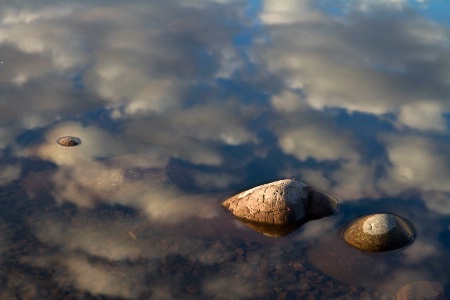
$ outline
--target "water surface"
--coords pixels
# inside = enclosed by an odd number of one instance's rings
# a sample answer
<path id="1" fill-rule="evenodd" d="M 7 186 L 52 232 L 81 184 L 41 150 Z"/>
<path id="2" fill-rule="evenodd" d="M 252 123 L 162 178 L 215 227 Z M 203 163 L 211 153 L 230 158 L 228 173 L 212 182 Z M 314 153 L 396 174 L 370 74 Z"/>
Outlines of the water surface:
<path id="1" fill-rule="evenodd" d="M 438 282 L 450 296 L 449 254 L 450 242 L 450 68 L 449 6 L 442 1 L 295 1 L 186 0 L 180 1 L 82 1 L 67 4 L 59 1 L 7 2 L 0 3 L 0 265 L 0 299 L 215 299 L 393 299 L 402 285 L 422 280 Z M 285 178 L 295 178 L 344 201 L 339 214 L 310 222 L 286 237 L 270 239 L 231 217 L 219 206 L 219 202 L 250 187 Z M 358 216 L 378 212 L 392 212 L 412 222 L 418 236 L 411 246 L 396 252 L 373 256 L 350 248 L 341 239 L 342 230 Z M 62 136 L 80 137 L 80 146 L 62 147 L 55 142 Z"/>

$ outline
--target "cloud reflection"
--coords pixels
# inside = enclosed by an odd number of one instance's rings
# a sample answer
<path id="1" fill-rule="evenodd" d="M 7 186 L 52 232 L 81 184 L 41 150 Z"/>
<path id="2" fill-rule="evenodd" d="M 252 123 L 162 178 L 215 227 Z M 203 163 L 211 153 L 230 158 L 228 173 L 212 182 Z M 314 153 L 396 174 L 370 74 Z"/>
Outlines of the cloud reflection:
<path id="1" fill-rule="evenodd" d="M 271 295 L 270 286 L 276 284 L 266 271 L 274 267 L 273 255 L 281 252 L 268 240 L 256 236 L 244 226 L 222 216 L 218 203 L 222 196 L 217 194 L 190 194 L 189 188 L 198 192 L 239 189 L 264 180 L 296 177 L 319 189 L 355 204 L 365 198 L 406 198 L 418 195 L 424 204 L 420 213 L 445 218 L 449 213 L 448 165 L 449 63 L 449 28 L 416 13 L 406 1 L 352 1 L 336 14 L 323 10 L 313 1 L 263 1 L 254 16 L 242 1 L 204 1 L 109 3 L 102 6 L 94 3 L 67 4 L 42 2 L 32 4 L 0 3 L 0 91 L 0 122 L 1 176 L 8 184 L 19 178 L 29 198 L 25 206 L 47 199 L 59 210 L 73 204 L 78 214 L 67 222 L 63 216 L 36 210 L 35 215 L 20 215 L 38 241 L 63 254 L 27 255 L 26 263 L 41 268 L 51 264 L 62 267 L 56 277 L 61 285 L 74 285 L 91 293 L 128 298 L 140 297 L 149 278 L 156 281 L 153 297 L 172 297 L 172 286 L 183 286 L 177 295 L 204 289 L 207 296 L 220 297 L 227 294 L 223 279 L 245 288 L 234 290 L 236 298 L 258 296 L 263 284 L 270 282 L 260 297 Z M 313 222 L 287 240 L 288 250 L 306 250 L 294 243 L 319 240 L 341 223 L 332 219 Z M 406 252 L 406 261 L 413 265 L 433 259 L 442 261 L 441 231 L 435 229 L 424 252 L 420 243 Z M 128 223 L 122 218 L 89 215 L 103 206 L 125 208 L 143 213 Z M 51 163 L 51 169 L 28 170 L 29 161 L 23 155 L 24 139 L 42 135 L 42 141 L 26 148 L 26 154 Z M 75 135 L 83 141 L 80 147 L 68 148 L 57 145 L 56 140 L 63 135 Z M 209 278 L 204 282 L 189 282 L 186 265 Z M 147 270 L 132 277 L 140 259 L 147 260 Z M 428 225 L 420 217 L 412 215 L 416 226 L 425 233 Z M 236 275 L 242 272 L 249 274 L 248 284 L 244 285 Z M 256 281 L 250 277 L 261 265 L 265 267 Z M 252 248 L 254 239 L 266 247 L 260 252 Z M 159 281 L 151 273 L 170 274 Z M 234 246 L 215 244 L 221 238 Z"/>
<path id="2" fill-rule="evenodd" d="M 369 162 L 365 150 L 370 148 L 352 128 L 340 128 L 341 118 L 351 119 L 353 115 L 374 116 L 379 120 L 377 131 L 390 124 L 396 132 L 412 131 L 445 133 L 448 128 L 448 72 L 444 67 L 448 59 L 449 32 L 447 28 L 408 9 L 405 1 L 351 2 L 342 15 L 332 16 L 309 1 L 285 1 L 274 3 L 264 0 L 258 16 L 263 30 L 255 31 L 243 48 L 239 43 L 230 43 L 248 23 L 250 18 L 239 13 L 242 4 L 238 1 L 204 1 L 194 4 L 160 3 L 149 6 L 138 3 L 127 9 L 117 3 L 102 7 L 89 4 L 49 6 L 41 2 L 33 9 L 15 4 L 2 11 L 0 38 L 4 63 L 1 67 L 7 79 L 1 82 L 7 102 L 15 112 L 25 112 L 11 122 L 5 117 L 10 129 L 1 132 L 3 149 L 15 143 L 14 138 L 24 130 L 52 127 L 55 121 L 66 116 L 81 116 L 101 107 L 108 114 L 109 121 L 118 122 L 123 130 L 122 143 L 98 127 L 65 124 L 61 127 L 85 135 L 86 143 L 69 157 L 58 157 L 54 153 L 64 151 L 55 145 L 36 154 L 61 166 L 129 152 L 141 152 L 150 145 L 169 156 L 194 164 L 219 167 L 229 162 L 219 147 L 247 146 L 254 153 L 268 154 L 262 135 L 250 123 L 262 117 L 258 113 L 248 119 L 240 117 L 253 108 L 249 103 L 256 101 L 261 112 L 272 110 L 264 128 L 275 134 L 278 146 L 285 155 L 295 157 L 300 163 L 308 160 L 339 165 L 333 169 L 304 168 L 296 173 L 314 177 L 321 185 L 355 199 L 363 195 L 376 195 L 385 184 L 378 185 L 376 178 L 379 169 L 390 169 L 389 162 L 381 155 Z M 247 80 L 249 85 L 271 81 L 273 89 L 266 94 L 269 101 L 241 99 L 241 94 L 224 97 L 218 80 L 225 77 L 232 81 Z M 197 185 L 213 184 L 224 189 L 238 182 L 239 175 L 223 173 L 228 179 L 219 184 L 200 176 L 201 171 L 194 171 Z M 250 78 L 246 59 L 259 66 Z M 393 145 L 383 145 L 391 157 L 395 155 Z M 294 173 L 280 168 L 277 175 Z M 379 13 L 396 11 L 379 19 Z M 374 141 L 378 134 L 372 131 L 369 135 Z M 444 184 L 434 184 L 438 191 Z M 253 158 L 245 160 L 251 165 Z M 78 155 L 82 151 L 92 152 Z"/>
<path id="3" fill-rule="evenodd" d="M 447 76 L 439 64 L 448 60 L 447 47 L 449 40 L 448 28 L 425 19 L 416 14 L 410 14 L 407 9 L 393 15 L 388 14 L 381 19 L 376 9 L 372 10 L 373 14 L 351 14 L 341 19 L 323 15 L 319 18 L 300 20 L 286 18 L 285 10 L 276 7 L 288 7 L 291 12 L 301 10 L 303 15 L 316 15 L 321 13 L 310 1 L 282 1 L 275 4 L 265 0 L 261 18 L 262 22 L 266 25 L 272 41 L 255 48 L 254 54 L 261 62 L 265 62 L 270 71 L 277 74 L 287 88 L 302 90 L 305 97 L 304 101 L 316 109 L 335 107 L 351 111 L 358 111 L 376 114 L 397 113 L 399 108 L 416 99 L 422 99 L 427 96 L 427 85 L 434 84 L 434 95 L 439 95 L 438 100 L 447 111 L 449 109 L 444 92 L 448 90 Z M 277 24 L 276 17 L 283 20 L 283 24 Z M 424 72 L 433 76 L 424 78 Z"/>
<path id="4" fill-rule="evenodd" d="M 30 197 L 35 198 L 44 195 L 51 195 L 56 202 L 61 203 L 69 202 L 83 208 L 94 208 L 98 205 L 107 203 L 115 205 L 120 204 L 145 212 L 151 220 L 166 223 L 179 223 L 189 218 L 198 217 L 205 219 L 217 217 L 220 209 L 218 202 L 222 199 L 209 195 L 186 196 L 177 186 L 177 182 L 170 181 L 169 173 L 171 170 L 169 166 L 170 157 L 156 153 L 129 154 L 106 159 L 101 158 L 122 152 L 126 149 L 121 144 L 115 145 L 117 139 L 104 131 L 93 127 L 83 127 L 76 123 L 63 123 L 51 129 L 45 137 L 44 141 L 29 148 L 27 153 L 38 158 L 56 163 L 58 168 L 29 174 L 21 183 Z M 56 143 L 57 138 L 69 134 L 81 138 L 81 145 L 74 147 L 63 147 Z M 198 172 L 195 180 L 203 180 Z"/>
<path id="5" fill-rule="evenodd" d="M 270 43 L 256 43 L 252 52 L 254 59 L 264 65 L 280 82 L 280 92 L 272 94 L 271 103 L 280 118 L 275 128 L 279 144 L 284 153 L 293 155 L 301 161 L 312 160 L 338 163 L 338 168 L 316 169 L 289 172 L 285 170 L 286 174 L 303 174 L 319 186 L 327 188 L 346 200 L 369 196 L 376 197 L 383 193 L 399 194 L 410 187 L 401 184 L 402 176 L 418 189 L 446 191 L 446 182 L 449 177 L 443 166 L 447 165 L 446 148 L 437 136 L 420 138 L 420 132 L 439 132 L 445 135 L 448 128 L 447 114 L 450 108 L 447 99 L 449 88 L 446 72 L 440 66 L 448 57 L 449 29 L 410 11 L 406 1 L 352 2 L 348 4 L 346 14 L 334 16 L 322 12 L 310 1 L 285 1 L 274 3 L 265 0 L 260 17 L 270 36 Z M 371 128 L 365 133 L 351 128 L 347 133 L 337 125 L 344 117 L 351 120 L 355 114 L 361 116 L 359 122 L 349 126 L 362 126 L 365 116 L 375 115 L 379 122 L 379 130 L 386 125 L 395 126 L 395 138 L 379 140 L 387 153 L 389 161 L 382 156 L 368 158 L 368 150 L 373 145 L 365 145 L 366 135 L 371 135 Z M 390 175 L 378 182 L 377 176 L 384 168 Z M 418 138 L 408 138 L 404 131 L 417 131 Z M 373 140 L 378 140 L 381 132 L 371 136 Z M 380 12 L 387 13 L 380 19 Z M 411 169 L 418 169 L 414 176 Z"/>
<path id="6" fill-rule="evenodd" d="M 28 155 L 37 157 L 43 160 L 50 161 L 61 166 L 75 166 L 84 163 L 93 162 L 98 159 L 108 157 L 119 154 L 132 149 L 128 149 L 118 141 L 117 137 L 99 128 L 92 126 L 85 126 L 76 122 L 63 122 L 51 128 L 46 134 L 43 141 L 35 145 L 30 146 L 26 151 Z M 65 136 L 74 136 L 80 138 L 82 144 L 76 147 L 63 147 L 56 142 L 59 138 Z"/>

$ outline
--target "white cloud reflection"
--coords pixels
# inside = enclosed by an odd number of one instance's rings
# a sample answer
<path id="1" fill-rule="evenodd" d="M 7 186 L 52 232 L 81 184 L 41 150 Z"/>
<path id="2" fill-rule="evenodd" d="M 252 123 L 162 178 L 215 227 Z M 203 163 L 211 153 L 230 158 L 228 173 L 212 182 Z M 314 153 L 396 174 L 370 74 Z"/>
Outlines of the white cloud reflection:
<path id="1" fill-rule="evenodd" d="M 70 124 L 61 125 L 47 134 L 48 146 L 32 150 L 34 155 L 62 166 L 69 165 L 74 169 L 59 169 L 60 176 L 54 175 L 55 184 L 64 191 L 57 197 L 62 201 L 75 198 L 72 194 L 81 187 L 90 191 L 77 202 L 88 206 L 95 202 L 90 197 L 94 190 L 124 182 L 123 170 L 103 165 L 97 159 L 135 151 L 140 152 L 151 144 L 156 156 L 158 152 L 199 165 L 222 166 L 225 158 L 217 152 L 218 146 L 259 145 L 259 138 L 240 116 L 248 109 L 234 99 L 220 102 L 215 95 L 205 104 L 184 107 L 186 92 L 200 82 L 210 84 L 219 76 L 232 78 L 237 70 L 244 68 L 244 61 L 237 48 L 228 42 L 239 32 L 239 27 L 224 27 L 219 17 L 224 8 L 237 23 L 245 21 L 236 9 L 241 4 L 205 1 L 196 3 L 145 5 L 139 3 L 126 10 L 120 3 L 99 7 L 86 4 L 50 7 L 41 3 L 32 9 L 12 6 L 2 12 L 0 43 L 5 49 L 2 68 L 10 79 L 6 102 L 11 103 L 13 111 L 25 111 L 16 122 L 22 129 L 46 126 L 65 115 L 79 114 L 103 106 L 112 110 L 112 117 L 125 123 L 122 142 L 99 128 Z M 407 10 L 405 1 L 353 2 L 347 6 L 355 13 L 342 16 L 330 16 L 323 12 L 311 1 L 286 1 L 275 2 L 264 1 L 259 17 L 271 40 L 260 38 L 246 50 L 252 61 L 280 82 L 279 90 L 270 96 L 270 103 L 280 120 L 270 121 L 281 151 L 303 162 L 310 159 L 320 163 L 337 163 L 337 167 L 329 170 L 306 168 L 299 171 L 281 170 L 284 175 L 302 174 L 306 180 L 343 198 L 357 199 L 362 196 L 376 196 L 380 192 L 399 193 L 393 182 L 402 182 L 402 176 L 413 185 L 423 187 L 427 190 L 447 192 L 445 179 L 449 174 L 441 168 L 445 154 L 435 155 L 439 145 L 426 148 L 416 140 L 381 140 L 390 159 L 367 162 L 362 144 L 351 130 L 341 130 L 335 123 L 336 116 L 326 111 L 332 109 L 376 115 L 381 120 L 391 114 L 398 131 L 407 130 L 444 133 L 449 127 L 445 115 L 450 109 L 447 99 L 449 73 L 444 67 L 449 58 L 447 48 L 449 41 L 448 29 Z M 239 181 L 235 175 L 205 176 L 198 170 L 194 178 L 196 184 L 224 188 Z M 65 150 L 52 141 L 68 132 L 81 136 L 83 146 Z M 74 74 L 81 75 L 88 100 L 79 101 L 68 78 Z M 403 142 L 412 145 L 413 164 L 401 156 Z M 387 169 L 389 179 L 378 182 L 375 178 L 378 168 Z M 63 74 L 53 85 L 44 87 L 39 81 L 52 82 L 50 74 Z M 2 132 L 4 148 L 15 138 L 8 131 Z M 92 170 L 83 183 L 74 179 L 84 172 L 84 167 Z M 377 12 L 395 9 L 397 14 L 379 18 Z M 417 176 L 411 173 L 415 167 L 427 176 Z M 90 166 L 78 167 L 79 162 L 87 162 Z M 437 140 L 431 138 L 426 143 L 435 145 Z M 65 184 L 64 178 L 70 178 L 73 184 Z M 307 115 L 320 116 L 319 122 Z M 23 101 L 11 101 L 19 96 Z M 104 180 L 100 186 L 93 183 Z"/>
<path id="2" fill-rule="evenodd" d="M 449 193 L 449 179 L 450 173 L 447 167 L 449 163 L 448 153 L 450 145 L 445 141 L 424 136 L 416 135 L 390 135 L 382 138 L 386 146 L 386 149 L 389 160 L 389 166 L 386 166 L 387 175 L 379 181 L 380 187 L 391 194 L 400 193 L 404 191 L 420 191 L 423 197 L 425 205 L 430 209 L 438 213 L 450 214 Z"/>
<path id="3" fill-rule="evenodd" d="M 76 122 L 65 122 L 56 125 L 49 130 L 44 137 L 44 141 L 36 145 L 30 146 L 26 151 L 28 155 L 37 157 L 41 159 L 50 161 L 61 166 L 65 165 L 74 166 L 85 163 L 93 162 L 98 159 L 120 154 L 132 149 L 128 149 L 118 141 L 117 137 L 99 128 L 92 126 L 85 126 Z M 66 147 L 62 146 L 57 143 L 58 139 L 67 136 L 78 137 L 81 141 L 81 145 L 74 147 Z"/>
<path id="4" fill-rule="evenodd" d="M 419 130 L 426 131 L 432 131 L 445 132 L 448 128 L 448 123 L 443 114 L 446 110 L 442 105 L 442 103 L 431 101 L 424 100 L 415 103 L 411 103 L 406 105 L 401 108 L 399 114 L 398 118 L 400 123 L 412 128 Z"/>
<path id="5" fill-rule="evenodd" d="M 445 135 L 449 128 L 446 116 L 450 110 L 448 98 L 449 87 L 448 74 L 440 65 L 447 65 L 450 36 L 448 28 L 410 12 L 407 1 L 367 1 L 349 2 L 345 9 L 354 12 L 339 16 L 326 15 L 310 1 L 282 1 L 275 4 L 265 0 L 260 17 L 270 36 L 270 43 L 261 42 L 252 49 L 253 59 L 266 66 L 268 71 L 281 81 L 280 91 L 271 97 L 271 104 L 278 114 L 280 120 L 274 126 L 280 148 L 287 154 L 293 155 L 301 161 L 335 162 L 339 167 L 323 169 L 284 170 L 285 175 L 301 174 L 314 185 L 335 193 L 344 199 L 358 199 L 362 197 L 376 197 L 387 192 L 392 195 L 398 195 L 414 186 L 418 189 L 447 192 L 449 173 L 444 169 L 447 164 L 446 146 L 441 142 L 439 136 L 420 138 L 420 132 L 439 132 Z M 388 161 L 381 156 L 368 160 L 364 143 L 358 140 L 358 134 L 350 134 L 353 128 L 346 132 L 334 124 L 339 117 L 340 111 L 346 111 L 348 117 L 352 119 L 354 112 L 376 116 L 382 123 L 395 125 L 398 133 L 390 138 L 378 140 L 387 151 Z M 381 181 L 376 180 L 383 168 L 389 175 Z M 404 135 L 408 131 L 417 131 L 418 137 Z M 436 206 L 436 201 L 431 201 L 429 207 Z M 385 17 L 379 17 L 381 12 L 385 13 Z"/>
<path id="6" fill-rule="evenodd" d="M 72 254 L 69 256 L 59 255 L 45 256 L 41 255 L 37 256 L 32 255 L 28 257 L 22 258 L 23 262 L 29 263 L 31 266 L 45 269 L 53 265 L 59 265 L 60 267 L 56 273 L 56 276 L 58 284 L 68 286 L 74 286 L 86 292 L 96 295 L 103 295 L 117 297 L 123 297 L 127 299 L 137 299 L 144 286 L 136 284 L 136 278 L 143 280 L 134 274 L 138 273 L 137 269 L 129 266 L 116 266 L 113 271 L 110 266 L 101 263 L 93 264 L 88 258 L 81 255 Z"/>
<path id="7" fill-rule="evenodd" d="M 116 145 L 117 138 L 95 127 L 83 127 L 76 123 L 63 123 L 49 130 L 43 142 L 33 146 L 27 150 L 30 155 L 38 158 L 56 163 L 59 167 L 55 169 L 32 173 L 23 181 L 23 185 L 30 197 L 35 198 L 42 192 L 51 194 L 54 199 L 59 203 L 69 202 L 81 207 L 93 208 L 101 203 L 120 204 L 144 211 L 153 220 L 169 223 L 178 223 L 185 219 L 198 216 L 202 218 L 212 218 L 217 217 L 219 208 L 218 201 L 212 199 L 208 201 L 194 197 L 188 200 L 182 197 L 184 194 L 169 180 L 168 171 L 169 156 L 151 152 L 147 153 L 124 155 L 106 159 L 100 159 L 117 155 L 127 149 L 120 144 Z M 81 140 L 81 145 L 73 147 L 64 147 L 56 143 L 57 138 L 66 135 L 78 136 Z M 134 150 L 131 145 L 127 150 Z"/>
<path id="8" fill-rule="evenodd" d="M 72 4 L 56 4 L 37 2 L 31 7 L 18 4 L 3 5 L 0 22 L 4 25 L 0 26 L 1 66 L 2 74 L 0 83 L 5 90 L 4 97 L 1 101 L 22 112 L 16 126 L 20 126 L 22 130 L 43 127 L 63 117 L 83 114 L 101 107 L 111 109 L 113 117 L 122 119 L 137 115 L 160 114 L 180 108 L 185 100 L 184 95 L 189 87 L 202 81 L 207 82 L 218 74 L 229 75 L 238 67 L 236 50 L 227 44 L 238 27 L 223 29 L 220 16 L 224 8 L 236 18 L 240 18 L 233 4 L 204 1 L 193 6 L 186 3 L 154 4 L 136 3 L 131 6 L 114 3 L 101 7 L 86 3 Z M 228 143 L 239 143 L 247 137 L 237 137 L 230 133 L 224 133 Z M 74 77 L 82 87 L 79 91 L 74 86 Z M 180 19 L 183 24 L 175 25 Z"/>
<path id="9" fill-rule="evenodd" d="M 291 154 L 301 160 L 307 160 L 309 157 L 320 161 L 333 160 L 358 160 L 358 154 L 352 146 L 354 140 L 337 131 L 330 128 L 315 126 L 311 126 L 305 123 L 282 131 L 279 136 L 279 141 L 281 149 L 285 152 Z"/>
<path id="10" fill-rule="evenodd" d="M 285 9 L 294 12 L 297 8 L 307 15 L 314 15 L 319 13 L 310 1 L 280 1 L 274 4 L 270 1 L 265 1 L 261 17 L 262 22 L 267 25 L 272 41 L 255 48 L 254 55 L 282 80 L 289 89 L 301 89 L 305 96 L 303 100 L 315 109 L 323 109 L 327 107 L 336 107 L 351 111 L 358 111 L 376 114 L 396 113 L 399 108 L 424 94 L 424 84 L 414 85 L 414 82 L 434 82 L 439 90 L 448 90 L 448 78 L 438 64 L 448 60 L 447 47 L 449 40 L 448 29 L 433 22 L 407 12 L 381 18 L 378 14 L 370 15 L 353 14 L 342 20 L 323 15 L 320 20 L 313 19 L 301 24 L 286 17 Z M 425 68 L 433 74 L 433 78 L 420 78 Z M 276 16 L 285 21 L 281 24 L 274 24 L 272 20 Z M 444 94 L 443 98 L 438 100 L 448 110 Z M 271 6 L 286 7 L 279 10 Z M 268 21 L 267 14 L 272 16 Z M 293 108 L 299 105 L 294 103 Z"/>
<path id="11" fill-rule="evenodd" d="M 386 149 L 391 165 L 387 182 L 402 184 L 412 187 L 417 187 L 421 190 L 425 191 L 434 190 L 448 191 L 448 180 L 450 173 L 447 167 L 449 160 L 447 153 L 449 146 L 447 143 L 438 142 L 426 137 L 416 136 L 406 136 L 408 135 L 398 136 L 397 135 L 386 137 Z"/>
<path id="12" fill-rule="evenodd" d="M 265 24 L 276 25 L 290 24 L 298 22 L 315 22 L 323 20 L 324 16 L 317 10 L 311 9 L 312 2 L 308 0 L 297 1 L 293 0 L 274 1 L 263 1 L 263 10 L 261 14 L 261 19 Z"/>

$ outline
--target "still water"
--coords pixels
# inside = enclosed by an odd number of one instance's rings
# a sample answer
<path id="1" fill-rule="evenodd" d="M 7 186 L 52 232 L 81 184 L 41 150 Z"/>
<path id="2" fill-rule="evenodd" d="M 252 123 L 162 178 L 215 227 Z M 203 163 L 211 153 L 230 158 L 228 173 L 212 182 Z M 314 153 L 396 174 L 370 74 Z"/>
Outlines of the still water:
<path id="1" fill-rule="evenodd" d="M 266 0 L 100 1 L 1 1 L 0 6 L 0 299 L 395 299 L 398 290 L 407 283 L 430 281 L 450 294 L 450 178 L 450 5 L 444 1 L 387 0 L 321 1 Z M 269 238 L 248 227 L 223 210 L 218 203 L 230 196 L 263 183 L 293 177 L 343 201 L 339 214 L 310 222 L 283 238 Z M 359 216 L 377 212 L 391 212 L 412 222 L 417 235 L 412 246 L 385 254 L 368 254 L 351 248 L 342 241 L 341 234 L 348 224 Z M 62 136 L 77 136 L 82 143 L 75 147 L 62 147 L 55 142 Z"/>

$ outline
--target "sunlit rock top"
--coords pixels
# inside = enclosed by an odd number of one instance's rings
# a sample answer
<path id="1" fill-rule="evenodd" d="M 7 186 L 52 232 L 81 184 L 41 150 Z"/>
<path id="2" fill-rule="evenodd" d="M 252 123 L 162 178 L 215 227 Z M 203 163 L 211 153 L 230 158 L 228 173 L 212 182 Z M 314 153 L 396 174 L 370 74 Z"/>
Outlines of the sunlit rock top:
<path id="1" fill-rule="evenodd" d="M 285 179 L 262 185 L 240 193 L 224 201 L 221 205 L 229 210 L 233 215 L 243 220 L 246 224 L 255 229 L 269 235 L 275 236 L 284 235 L 299 227 L 294 225 L 300 225 L 310 219 L 315 219 L 325 217 L 334 213 L 339 208 L 339 203 L 336 199 L 315 191 L 310 187 L 300 181 L 289 179 Z"/>

